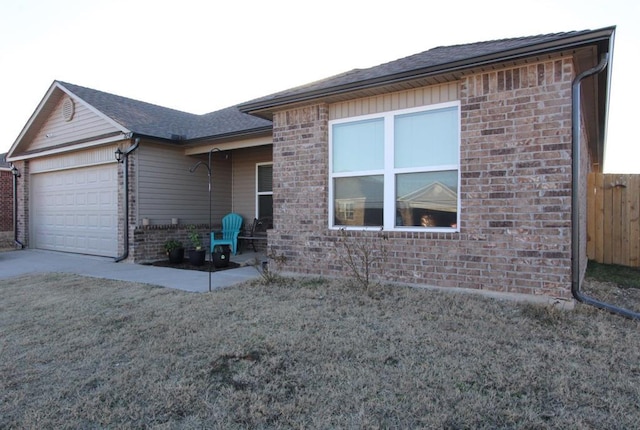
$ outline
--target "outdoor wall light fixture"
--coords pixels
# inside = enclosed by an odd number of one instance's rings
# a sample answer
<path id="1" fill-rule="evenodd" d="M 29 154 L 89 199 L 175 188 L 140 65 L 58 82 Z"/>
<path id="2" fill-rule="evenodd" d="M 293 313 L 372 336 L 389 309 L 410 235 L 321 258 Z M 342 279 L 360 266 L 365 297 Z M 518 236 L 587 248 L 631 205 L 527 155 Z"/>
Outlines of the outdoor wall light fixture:
<path id="1" fill-rule="evenodd" d="M 20 173 L 16 166 L 12 164 L 10 170 L 14 177 L 20 177 Z"/>
<path id="2" fill-rule="evenodd" d="M 117 148 L 115 152 L 115 158 L 119 164 L 123 162 L 123 151 L 119 148 Z"/>

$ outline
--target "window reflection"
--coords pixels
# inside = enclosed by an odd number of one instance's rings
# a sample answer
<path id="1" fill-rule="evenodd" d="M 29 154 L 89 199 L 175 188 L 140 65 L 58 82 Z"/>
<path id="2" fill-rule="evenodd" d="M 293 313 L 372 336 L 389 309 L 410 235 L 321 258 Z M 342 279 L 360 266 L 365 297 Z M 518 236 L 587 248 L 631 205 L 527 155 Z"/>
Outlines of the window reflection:
<path id="1" fill-rule="evenodd" d="M 439 227 L 457 228 L 457 171 L 445 171 L 443 172 L 432 172 L 401 174 L 396 176 L 396 226 Z"/>
<path id="2" fill-rule="evenodd" d="M 334 181 L 334 225 L 339 226 L 383 226 L 383 175 L 371 176 L 336 178 Z"/>

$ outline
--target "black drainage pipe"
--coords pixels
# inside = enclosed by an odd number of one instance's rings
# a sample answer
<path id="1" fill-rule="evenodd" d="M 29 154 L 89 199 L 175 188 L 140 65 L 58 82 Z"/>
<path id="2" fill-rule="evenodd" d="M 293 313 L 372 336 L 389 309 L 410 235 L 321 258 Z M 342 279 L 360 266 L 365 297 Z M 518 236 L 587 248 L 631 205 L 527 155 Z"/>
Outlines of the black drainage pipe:
<path id="1" fill-rule="evenodd" d="M 123 254 L 115 259 L 115 263 L 125 260 L 129 254 L 129 206 L 128 202 L 129 198 L 128 185 L 128 158 L 129 154 L 138 148 L 140 139 L 136 137 L 134 144 L 125 151 L 123 153 L 123 164 L 124 172 L 123 170 L 124 193 L 124 231 L 123 235 L 124 241 L 124 250 Z"/>
<path id="2" fill-rule="evenodd" d="M 581 109 L 580 105 L 581 93 L 581 81 L 587 77 L 598 74 L 604 70 L 608 63 L 608 54 L 605 54 L 597 66 L 578 74 L 572 84 L 572 286 L 571 290 L 574 298 L 580 302 L 636 320 L 640 320 L 640 313 L 616 306 L 612 304 L 600 301 L 586 295 L 581 291 L 580 280 L 581 271 L 580 258 L 580 206 L 579 186 L 580 182 L 581 140 Z"/>

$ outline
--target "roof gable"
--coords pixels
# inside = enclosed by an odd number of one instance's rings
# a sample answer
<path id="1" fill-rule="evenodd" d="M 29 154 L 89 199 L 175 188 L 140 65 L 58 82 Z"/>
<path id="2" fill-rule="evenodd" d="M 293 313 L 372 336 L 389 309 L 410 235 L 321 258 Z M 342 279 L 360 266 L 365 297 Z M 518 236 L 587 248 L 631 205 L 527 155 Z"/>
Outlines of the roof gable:
<path id="1" fill-rule="evenodd" d="M 9 158 L 47 149 L 70 145 L 78 141 L 78 136 L 73 140 L 65 139 L 70 135 L 63 133 L 47 133 L 48 128 L 56 121 L 56 112 L 60 111 L 63 100 L 67 95 L 74 100 L 77 109 L 94 116 L 93 121 L 102 121 L 104 128 L 108 126 L 111 134 L 123 136 L 131 133 L 143 136 L 177 142 L 247 134 L 269 130 L 272 125 L 271 121 L 243 113 L 235 106 L 202 115 L 188 113 L 60 81 L 54 81 L 9 151 Z M 91 140 L 91 135 L 82 135 L 80 139 Z M 53 140 L 50 135 L 58 135 Z"/>
<path id="2" fill-rule="evenodd" d="M 57 149 L 62 147 L 79 144 L 88 141 L 101 141 L 105 138 L 114 138 L 128 132 L 128 130 L 106 116 L 65 88 L 58 82 L 54 81 L 28 121 L 8 153 L 8 158 L 27 155 L 31 153 Z M 63 111 L 70 106 L 69 119 L 63 118 Z M 69 106 L 63 106 L 68 98 L 72 102 Z"/>
<path id="3" fill-rule="evenodd" d="M 41 113 L 42 118 L 39 127 L 30 130 L 30 138 L 23 143 L 21 152 L 32 152 L 84 142 L 101 140 L 107 138 L 119 137 L 128 132 L 126 128 L 121 127 L 83 101 L 72 94 L 68 95 L 64 92 L 56 92 L 52 101 L 52 109 Z"/>

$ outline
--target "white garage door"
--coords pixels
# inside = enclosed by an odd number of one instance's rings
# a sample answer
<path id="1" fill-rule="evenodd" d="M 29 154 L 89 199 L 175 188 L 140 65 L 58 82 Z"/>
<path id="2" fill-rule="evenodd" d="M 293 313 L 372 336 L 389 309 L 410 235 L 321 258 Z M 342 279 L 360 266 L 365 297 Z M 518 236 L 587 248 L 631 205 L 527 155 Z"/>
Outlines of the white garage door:
<path id="1" fill-rule="evenodd" d="M 31 224 L 35 248 L 113 257 L 117 256 L 117 164 L 103 165 L 45 173 L 33 174 L 31 178 Z"/>

